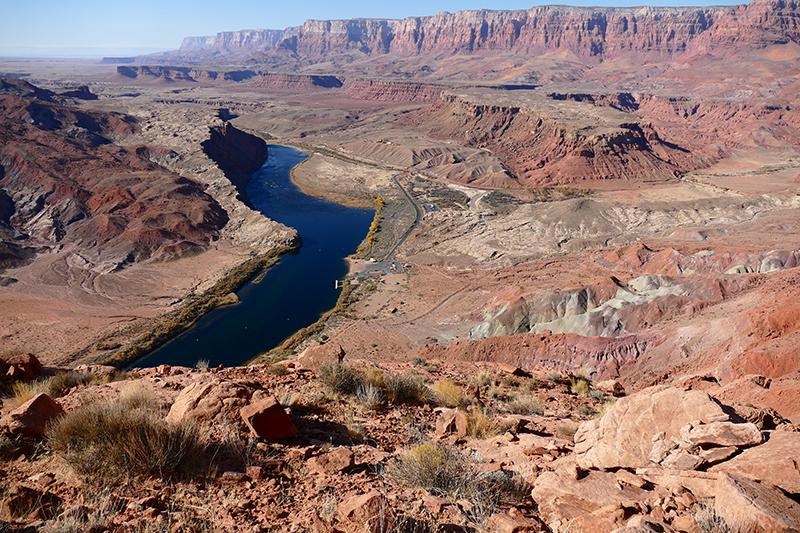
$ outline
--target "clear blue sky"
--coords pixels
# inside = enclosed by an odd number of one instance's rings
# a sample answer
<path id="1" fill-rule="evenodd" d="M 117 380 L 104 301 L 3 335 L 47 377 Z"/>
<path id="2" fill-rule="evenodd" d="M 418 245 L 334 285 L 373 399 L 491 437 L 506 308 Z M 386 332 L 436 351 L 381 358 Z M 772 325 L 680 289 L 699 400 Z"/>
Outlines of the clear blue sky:
<path id="1" fill-rule="evenodd" d="M 565 0 L 549 2 L 523 0 L 383 0 L 366 3 L 328 0 L 132 0 L 0 0 L 0 55 L 9 55 L 8 50 L 27 48 L 53 49 L 58 47 L 105 49 L 177 49 L 185 36 L 213 35 L 218 32 L 245 29 L 281 29 L 302 24 L 306 19 L 396 18 L 431 15 L 441 11 L 453 12 L 468 9 L 526 9 L 536 5 L 554 4 L 619 6 L 646 5 L 714 5 L 744 3 L 740 1 L 725 0 L 714 2 L 685 0 L 681 2 L 666 0 Z"/>

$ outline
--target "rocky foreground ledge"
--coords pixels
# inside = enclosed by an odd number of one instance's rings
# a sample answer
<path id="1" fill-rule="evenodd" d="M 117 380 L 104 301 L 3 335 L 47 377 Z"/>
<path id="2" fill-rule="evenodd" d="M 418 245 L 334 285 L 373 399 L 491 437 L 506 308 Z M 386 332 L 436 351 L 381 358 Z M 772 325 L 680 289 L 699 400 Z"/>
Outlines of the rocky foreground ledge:
<path id="1" fill-rule="evenodd" d="M 772 410 L 747 403 L 721 404 L 710 381 L 698 376 L 647 389 L 626 397 L 619 383 L 590 381 L 541 369 L 529 374 L 509 365 L 434 361 L 373 365 L 365 361 L 312 360 L 304 355 L 273 364 L 238 368 L 195 369 L 163 366 L 117 374 L 112 368 L 91 366 L 58 374 L 37 385 L 16 384 L 17 398 L 5 398 L 0 424 L 3 434 L 0 473 L 7 487 L 0 497 L 0 525 L 10 531 L 385 531 L 611 532 L 800 531 L 800 431 Z M 96 429 L 124 416 L 146 417 L 153 433 L 118 425 L 116 432 L 133 436 L 111 445 Z M 174 435 L 165 448 L 163 434 Z"/>

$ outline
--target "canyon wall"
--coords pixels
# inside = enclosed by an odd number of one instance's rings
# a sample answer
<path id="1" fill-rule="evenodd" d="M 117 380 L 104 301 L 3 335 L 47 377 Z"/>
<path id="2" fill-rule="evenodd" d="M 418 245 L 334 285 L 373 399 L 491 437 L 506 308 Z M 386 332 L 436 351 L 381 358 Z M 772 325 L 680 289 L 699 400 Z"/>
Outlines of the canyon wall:
<path id="1" fill-rule="evenodd" d="M 350 82 L 345 91 L 348 96 L 358 99 L 397 102 L 419 102 L 424 103 L 436 101 L 447 87 L 440 85 L 395 81 L 368 80 L 358 79 Z"/>
<path id="2" fill-rule="evenodd" d="M 220 32 L 213 36 L 187 37 L 182 41 L 179 51 L 186 52 L 207 49 L 219 49 L 226 50 L 270 48 L 274 46 L 293 32 L 291 28 L 284 30 L 248 30 Z"/>
<path id="3" fill-rule="evenodd" d="M 402 122 L 436 138 L 453 139 L 460 143 L 490 150 L 492 154 L 500 158 L 511 173 L 524 185 L 557 185 L 607 179 L 658 181 L 673 179 L 682 168 L 696 167 L 704 162 L 691 153 L 674 146 L 663 143 L 648 122 L 635 115 L 608 108 L 578 103 L 562 103 L 538 93 L 476 89 L 444 93 L 436 104 L 403 118 Z"/>
<path id="4" fill-rule="evenodd" d="M 160 83 L 183 82 L 193 83 L 198 82 L 239 82 L 247 80 L 256 76 L 256 72 L 252 70 L 241 70 L 219 71 L 172 66 L 144 65 L 138 66 L 126 65 L 117 67 L 115 74 L 110 77 L 107 81 L 120 82 L 128 82 L 133 80 L 150 83 Z"/>
<path id="5" fill-rule="evenodd" d="M 357 51 L 369 56 L 391 54 L 406 56 L 425 54 L 444 54 L 506 51 L 521 54 L 537 54 L 568 49 L 581 59 L 594 58 L 607 59 L 634 52 L 660 58 L 670 57 L 685 50 L 691 40 L 709 29 L 729 7 L 690 7 L 686 8 L 654 7 L 617 8 L 554 6 L 538 6 L 527 10 L 505 11 L 487 10 L 444 12 L 429 17 L 409 17 L 402 20 L 370 19 L 326 20 L 308 20 L 300 27 L 283 30 L 246 30 L 238 32 L 223 32 L 211 37 L 189 37 L 184 40 L 179 52 L 202 50 L 232 51 L 245 50 L 256 52 L 280 46 L 304 57 L 320 57 L 335 51 Z"/>

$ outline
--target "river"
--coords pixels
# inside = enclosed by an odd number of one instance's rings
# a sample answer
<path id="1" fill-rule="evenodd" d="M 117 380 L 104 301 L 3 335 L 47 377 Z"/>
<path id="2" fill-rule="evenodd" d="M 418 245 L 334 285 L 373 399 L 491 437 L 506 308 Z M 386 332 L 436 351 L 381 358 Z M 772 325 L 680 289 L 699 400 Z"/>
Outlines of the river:
<path id="1" fill-rule="evenodd" d="M 344 257 L 354 252 L 367 233 L 374 214 L 372 210 L 348 208 L 332 202 L 304 194 L 290 181 L 290 170 L 309 155 L 294 148 L 269 144 L 269 156 L 262 168 L 253 175 L 247 190 L 252 205 L 268 217 L 296 229 L 304 243 L 298 252 L 282 256 L 278 264 L 271 268 L 260 282 L 250 282 L 237 293 L 241 303 L 217 309 L 202 317 L 189 329 L 168 343 L 131 366 L 147 367 L 165 364 L 176 366 L 194 366 L 198 360 L 207 360 L 211 366 L 235 366 L 243 364 L 260 353 L 270 350 L 296 331 L 313 323 L 325 312 L 334 308 L 340 289 L 335 289 L 335 280 L 343 278 L 348 271 Z"/>

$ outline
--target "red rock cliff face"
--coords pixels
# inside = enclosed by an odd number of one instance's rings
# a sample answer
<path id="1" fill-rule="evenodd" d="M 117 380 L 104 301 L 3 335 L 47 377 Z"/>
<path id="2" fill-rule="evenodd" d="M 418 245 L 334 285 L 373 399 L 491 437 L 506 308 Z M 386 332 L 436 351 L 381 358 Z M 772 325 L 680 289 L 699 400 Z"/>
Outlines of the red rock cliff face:
<path id="1" fill-rule="evenodd" d="M 333 51 L 355 51 L 370 55 L 377 55 L 389 52 L 392 38 L 392 28 L 397 21 L 373 19 L 352 19 L 350 20 L 328 20 L 324 21 L 308 20 L 298 29 L 295 37 L 286 46 L 299 55 L 304 56 L 323 56 Z"/>
<path id="2" fill-rule="evenodd" d="M 333 89 L 342 87 L 343 81 L 339 77 L 333 76 L 267 73 L 259 75 L 249 86 L 253 88 L 263 88 L 303 92 Z"/>
<path id="3" fill-rule="evenodd" d="M 401 20 L 369 19 L 329 20 L 308 20 L 302 26 L 285 30 L 258 30 L 220 33 L 213 37 L 191 37 L 185 39 L 179 52 L 185 53 L 200 50 L 263 52 L 273 48 L 278 55 L 290 51 L 305 61 L 313 61 L 334 53 L 356 53 L 372 56 L 387 54 L 405 56 L 503 51 L 527 55 L 569 50 L 575 57 L 585 61 L 594 62 L 633 53 L 655 58 L 668 58 L 685 51 L 692 40 L 709 29 L 729 7 L 694 7 L 682 8 L 660 7 L 612 8 L 556 6 L 541 6 L 527 10 L 505 11 L 483 10 L 450 13 L 444 12 L 428 17 L 411 17 Z"/>
<path id="4" fill-rule="evenodd" d="M 110 142 L 110 138 L 134 132 L 135 121 L 123 115 L 81 110 L 28 97 L 0 94 L 0 231 L 0 236 L 12 228 L 16 233 L 0 244 L 0 252 L 25 246 L 27 251 L 43 251 L 55 246 L 75 246 L 78 257 L 104 272 L 144 259 L 167 259 L 200 252 L 219 237 L 219 231 L 228 222 L 228 216 L 218 203 L 205 192 L 202 185 L 167 170 L 152 161 L 161 158 L 179 157 L 174 152 L 144 147 L 123 148 Z M 232 132 L 218 132 L 215 138 L 220 153 L 234 145 L 239 149 L 235 159 L 250 168 L 263 161 L 264 152 L 252 153 Z M 15 266 L 30 255 L 18 254 L 17 260 L 4 261 L 4 266 Z"/>
<path id="5" fill-rule="evenodd" d="M 590 103 L 597 106 L 610 107 L 635 114 L 650 122 L 665 140 L 704 154 L 715 159 L 725 150 L 750 150 L 760 148 L 775 150 L 800 149 L 800 112 L 796 106 L 780 99 L 736 101 L 728 99 L 707 99 L 703 98 L 623 93 L 593 94 L 567 93 L 549 93 L 553 99 Z"/>
<path id="6" fill-rule="evenodd" d="M 394 81 L 362 80 L 355 80 L 346 88 L 345 93 L 354 98 L 365 100 L 372 100 L 396 102 L 435 102 L 447 87 L 439 85 Z"/>
<path id="7" fill-rule="evenodd" d="M 683 51 L 691 40 L 708 29 L 727 8 L 668 8 L 664 7 L 612 8 L 553 6 L 541 6 L 525 11 L 462 11 L 452 14 L 444 12 L 432 17 L 406 18 L 395 26 L 390 51 L 406 55 L 439 52 L 511 51 L 516 53 L 535 54 L 567 48 L 581 58 L 607 59 L 629 53 L 648 54 L 659 57 L 667 57 Z"/>
<path id="8" fill-rule="evenodd" d="M 631 114 L 580 104 L 561 105 L 557 102 L 540 96 L 507 97 L 503 91 L 464 91 L 457 93 L 445 93 L 439 101 L 429 108 L 407 117 L 404 121 L 435 137 L 454 139 L 469 145 L 488 149 L 501 159 L 510 172 L 526 185 L 560 185 L 590 180 L 616 179 L 654 181 L 673 179 L 677 170 L 701 163 L 692 154 L 662 142 L 649 123 Z"/>
<path id="9" fill-rule="evenodd" d="M 689 46 L 687 50 L 688 55 L 715 53 L 729 54 L 742 47 L 752 50 L 766 47 L 775 44 L 782 44 L 788 41 L 800 42 L 800 3 L 792 0 L 753 0 L 750 4 L 734 6 L 719 17 L 713 27 Z"/>
<path id="10" fill-rule="evenodd" d="M 255 50 L 272 48 L 279 42 L 293 33 L 293 29 L 285 30 L 246 30 L 230 32 L 219 32 L 215 36 L 201 37 L 188 37 L 184 39 L 178 51 L 184 52 L 205 49 L 213 49 L 236 50 L 240 49 Z"/>

